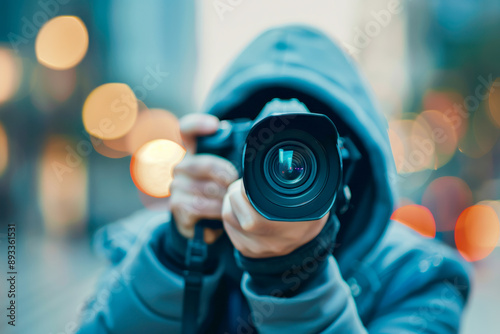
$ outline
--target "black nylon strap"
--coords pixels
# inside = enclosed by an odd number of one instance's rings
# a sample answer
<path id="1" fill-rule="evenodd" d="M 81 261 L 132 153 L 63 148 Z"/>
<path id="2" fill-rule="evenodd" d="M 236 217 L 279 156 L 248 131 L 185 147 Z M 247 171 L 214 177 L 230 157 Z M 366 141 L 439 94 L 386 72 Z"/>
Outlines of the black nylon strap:
<path id="1" fill-rule="evenodd" d="M 185 285 L 184 290 L 182 318 L 182 334 L 191 334 L 198 333 L 197 319 L 199 314 L 201 290 L 202 290 L 204 264 L 207 258 L 207 245 L 204 241 L 204 228 L 208 227 L 213 228 L 220 225 L 220 221 L 208 220 L 202 220 L 195 225 L 195 230 L 194 237 L 188 241 L 185 261 L 186 269 L 184 272 Z"/>

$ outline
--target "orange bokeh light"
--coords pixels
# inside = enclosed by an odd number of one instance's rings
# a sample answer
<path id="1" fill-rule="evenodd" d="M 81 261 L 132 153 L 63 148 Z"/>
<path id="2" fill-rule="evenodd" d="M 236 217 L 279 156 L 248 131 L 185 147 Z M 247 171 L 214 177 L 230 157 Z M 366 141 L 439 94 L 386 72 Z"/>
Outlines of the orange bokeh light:
<path id="1" fill-rule="evenodd" d="M 0 124 L 0 177 L 4 173 L 7 168 L 9 159 L 9 155 L 8 138 L 4 128 L 3 127 L 1 123 Z"/>
<path id="2" fill-rule="evenodd" d="M 493 251 L 497 244 L 500 237 L 500 223 L 496 213 L 490 206 L 482 205 L 474 205 L 464 210 L 460 215 L 457 221 L 455 229 L 455 240 L 457 248 L 461 255 L 469 262 L 477 261 L 485 258 Z"/>
<path id="3" fill-rule="evenodd" d="M 87 132 L 91 135 L 99 139 L 110 140 L 122 137 L 128 133 L 132 128 L 136 120 L 138 111 L 138 105 L 136 97 L 132 90 L 128 85 L 120 83 L 109 83 L 100 86 L 93 90 L 87 98 L 84 104 L 82 113 L 83 123 Z"/>
<path id="4" fill-rule="evenodd" d="M 86 26 L 78 17 L 72 16 L 59 16 L 50 20 L 42 26 L 38 33 L 35 44 L 35 50 L 38 61 L 43 65 L 51 69 L 60 70 L 68 69 L 77 65 L 83 58 L 87 52 L 89 41 L 88 32 Z"/>
<path id="5" fill-rule="evenodd" d="M 399 222 L 413 229 L 422 235 L 427 237 L 434 238 L 436 234 L 436 227 L 434 218 L 430 210 L 422 205 L 410 204 L 411 205 L 406 205 L 399 208 L 394 211 L 391 217 L 391 219 Z"/>
<path id="6" fill-rule="evenodd" d="M 0 48 L 0 104 L 5 102 L 14 96 L 20 86 L 22 74 L 22 64 L 20 60 L 16 57 L 10 49 L 4 48 Z"/>
<path id="7" fill-rule="evenodd" d="M 186 150 L 180 145 L 172 141 L 164 139 L 156 139 L 144 144 L 132 157 L 130 168 L 131 176 L 136 187 L 147 195 L 160 198 L 170 196 L 170 185 L 173 179 L 173 169 L 184 157 Z"/>

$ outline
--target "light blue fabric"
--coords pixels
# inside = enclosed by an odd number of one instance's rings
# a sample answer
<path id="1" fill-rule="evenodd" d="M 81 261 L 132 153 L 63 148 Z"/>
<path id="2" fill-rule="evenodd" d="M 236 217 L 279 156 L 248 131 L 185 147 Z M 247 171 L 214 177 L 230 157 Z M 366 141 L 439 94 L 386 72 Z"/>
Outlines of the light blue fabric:
<path id="1" fill-rule="evenodd" d="M 323 34 L 311 28 L 299 26 L 289 26 L 273 29 L 263 34 L 243 52 L 217 83 L 207 102 L 206 111 L 225 118 L 256 115 L 271 96 L 286 98 L 294 94 L 314 112 L 324 112 L 335 122 L 341 134 L 350 136 L 363 154 L 363 160 L 350 185 L 353 193 L 353 206 L 347 214 L 339 217 L 341 226 L 337 241 L 338 245 L 320 272 L 302 273 L 311 277 L 295 296 L 285 298 L 260 294 L 253 284 L 251 275 L 230 276 L 240 281 L 243 303 L 248 304 L 251 312 L 232 319 L 234 332 L 245 333 L 407 333 L 457 333 L 469 289 L 467 268 L 455 251 L 434 240 L 424 238 L 404 226 L 388 220 L 392 211 L 394 170 L 384 119 L 378 113 L 363 79 L 347 56 Z M 160 243 L 168 228 L 169 214 L 141 212 L 125 221 L 108 227 L 98 234 L 98 244 L 113 264 L 110 274 L 104 276 L 91 303 L 79 333 L 179 333 L 182 305 L 183 282 L 179 272 L 169 266 L 162 258 Z M 221 320 L 213 318 L 213 302 L 221 296 L 216 293 L 217 285 L 231 268 L 229 261 L 220 261 L 219 266 L 204 281 L 200 324 Z M 237 299 L 228 301 L 229 309 L 236 309 Z M 149 228 L 143 228 L 148 221 L 154 221 Z M 221 324 L 219 332 L 227 330 Z M 136 229 L 142 230 L 139 238 Z"/>

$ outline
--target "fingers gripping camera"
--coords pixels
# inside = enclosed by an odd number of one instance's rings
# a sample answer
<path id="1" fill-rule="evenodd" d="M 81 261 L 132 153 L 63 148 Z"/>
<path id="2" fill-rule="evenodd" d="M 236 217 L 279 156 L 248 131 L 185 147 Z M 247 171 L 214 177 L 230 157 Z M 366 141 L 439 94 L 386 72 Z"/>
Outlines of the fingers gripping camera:
<path id="1" fill-rule="evenodd" d="M 342 160 L 351 160 L 360 155 L 349 140 L 349 152 L 344 138 L 340 138 L 337 129 L 331 120 L 323 114 L 312 113 L 297 99 L 288 100 L 272 99 L 263 109 L 255 120 L 247 119 L 221 122 L 221 127 L 214 135 L 198 138 L 198 153 L 212 153 L 223 157 L 233 162 L 242 177 L 249 201 L 262 216 L 270 220 L 287 221 L 304 221 L 320 219 L 334 207 L 345 211 L 348 191 Z"/>

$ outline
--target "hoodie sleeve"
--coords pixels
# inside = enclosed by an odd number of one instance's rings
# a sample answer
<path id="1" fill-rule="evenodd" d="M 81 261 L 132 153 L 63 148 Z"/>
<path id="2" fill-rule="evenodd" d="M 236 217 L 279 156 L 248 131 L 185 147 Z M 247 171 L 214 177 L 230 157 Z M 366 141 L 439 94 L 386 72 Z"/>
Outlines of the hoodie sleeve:
<path id="1" fill-rule="evenodd" d="M 180 333 L 182 315 L 184 284 L 182 273 L 182 267 L 168 256 L 164 256 L 165 248 L 162 244 L 163 240 L 169 240 L 170 222 L 159 224 L 151 232 L 143 233 L 133 242 L 128 250 L 108 250 L 108 257 L 115 263 L 103 277 L 94 296 L 82 313 L 82 324 L 78 333 L 82 334 L 91 333 Z M 200 307 L 200 324 L 208 318 L 209 310 L 208 306 L 223 271 L 222 267 L 218 265 L 209 269 L 204 276 Z"/>
<path id="2" fill-rule="evenodd" d="M 379 334 L 433 333 L 437 334 L 458 333 L 461 315 L 465 305 L 469 288 L 469 275 L 466 267 L 452 250 L 435 242 L 415 242 L 405 234 L 398 237 L 406 237 L 408 250 L 394 249 L 388 252 L 377 251 L 366 265 L 379 270 L 377 281 L 366 283 L 383 287 L 379 292 L 369 291 L 365 293 L 365 299 L 358 297 L 355 301 L 348 285 L 344 280 L 334 257 L 330 254 L 324 268 L 317 272 L 312 264 L 305 265 L 294 273 L 282 276 L 283 281 L 293 279 L 296 284 L 296 294 L 284 295 L 283 290 L 277 289 L 271 292 L 262 290 L 251 273 L 247 272 L 243 276 L 242 289 L 250 305 L 254 323 L 260 333 L 368 333 Z M 357 305 L 370 310 L 370 314 L 359 312 Z M 308 263 L 308 259 L 304 259 L 304 264 Z M 390 260 L 393 256 L 398 260 Z"/>
<path id="3" fill-rule="evenodd" d="M 335 244 L 335 240 L 340 224 L 336 216 L 332 214 L 322 231 L 313 240 L 287 255 L 273 258 L 261 259 L 253 259 L 245 257 L 240 253 L 236 252 L 236 260 L 238 264 L 245 272 L 242 279 L 241 288 L 250 306 L 253 322 L 260 333 L 366 333 L 359 316 L 349 288 L 343 279 L 336 261 L 331 253 Z"/>
<path id="4" fill-rule="evenodd" d="M 245 273 L 242 280 L 242 290 L 250 305 L 254 324 L 260 333 L 368 333 L 359 316 L 349 288 L 342 278 L 336 262 L 332 255 L 329 255 L 324 266 L 319 273 L 307 270 L 307 267 L 295 273 L 289 273 L 288 277 L 283 276 L 285 280 L 294 280 L 298 293 L 287 297 L 283 297 L 283 290 L 276 289 L 270 294 L 262 294 L 252 281 L 250 273 Z"/>

